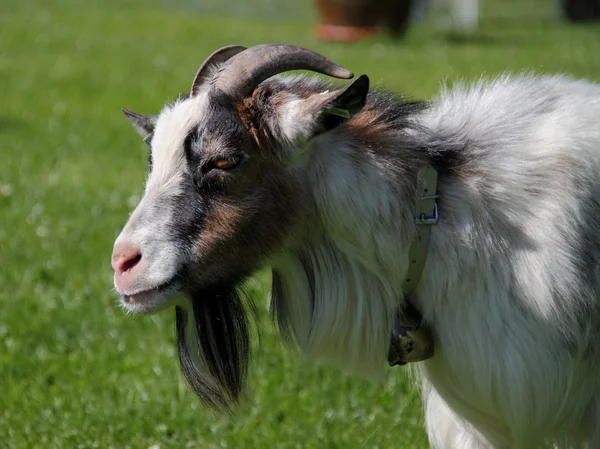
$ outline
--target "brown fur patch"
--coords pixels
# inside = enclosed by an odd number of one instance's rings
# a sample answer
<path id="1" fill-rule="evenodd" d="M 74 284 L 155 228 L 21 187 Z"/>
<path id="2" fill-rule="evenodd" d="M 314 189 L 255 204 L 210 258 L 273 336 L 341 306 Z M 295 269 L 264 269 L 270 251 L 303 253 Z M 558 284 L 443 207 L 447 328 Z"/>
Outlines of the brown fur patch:
<path id="1" fill-rule="evenodd" d="M 257 112 L 254 106 L 254 103 L 252 98 L 246 99 L 241 103 L 236 106 L 236 111 L 242 122 L 247 129 L 249 133 L 254 141 L 260 148 L 261 142 L 259 138 L 260 134 L 259 130 L 261 126 L 260 127 L 260 122 L 257 117 Z"/>
<path id="2" fill-rule="evenodd" d="M 236 111 L 242 122 L 247 129 L 253 140 L 260 149 L 274 148 L 277 144 L 275 137 L 269 124 L 270 118 L 276 113 L 276 109 L 269 99 L 265 99 L 265 91 L 260 88 L 255 91 L 251 97 L 246 99 L 236 107 Z"/>
<path id="3" fill-rule="evenodd" d="M 357 143 L 368 152 L 379 153 L 382 151 L 388 151 L 394 148 L 397 141 L 396 133 L 393 127 L 380 121 L 381 112 L 377 110 L 371 110 L 367 109 L 360 112 L 351 119 L 346 124 L 348 132 Z"/>
<path id="4" fill-rule="evenodd" d="M 212 204 L 205 220 L 203 230 L 196 242 L 196 249 L 199 255 L 208 255 L 215 251 L 223 242 L 234 236 L 238 225 L 241 222 L 246 211 L 242 205 L 232 205 L 222 200 Z"/>
<path id="5" fill-rule="evenodd" d="M 382 114 L 381 111 L 367 109 L 362 111 L 353 117 L 347 124 L 352 135 L 357 137 L 362 141 L 366 141 L 375 139 L 379 139 L 379 136 L 385 135 L 387 130 L 391 130 L 390 126 L 378 121 Z"/>

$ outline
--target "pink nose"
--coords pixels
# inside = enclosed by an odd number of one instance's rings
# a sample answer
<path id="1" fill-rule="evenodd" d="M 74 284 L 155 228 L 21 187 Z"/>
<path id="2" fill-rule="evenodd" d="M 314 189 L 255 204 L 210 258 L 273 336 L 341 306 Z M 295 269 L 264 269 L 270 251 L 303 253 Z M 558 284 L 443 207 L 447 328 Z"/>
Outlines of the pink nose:
<path id="1" fill-rule="evenodd" d="M 142 253 L 137 247 L 130 243 L 122 242 L 116 245 L 113 251 L 111 264 L 117 276 L 121 276 L 128 272 L 132 271 L 142 258 Z"/>

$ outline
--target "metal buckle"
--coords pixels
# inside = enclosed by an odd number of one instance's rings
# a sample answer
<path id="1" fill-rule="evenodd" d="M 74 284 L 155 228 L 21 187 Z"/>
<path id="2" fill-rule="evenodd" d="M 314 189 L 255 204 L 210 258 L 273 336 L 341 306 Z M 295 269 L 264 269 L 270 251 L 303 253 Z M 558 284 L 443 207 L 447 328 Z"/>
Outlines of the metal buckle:
<path id="1" fill-rule="evenodd" d="M 438 210 L 438 206 L 436 201 L 434 201 L 434 209 L 432 217 L 428 217 L 423 214 L 419 217 L 415 217 L 415 225 L 432 225 L 437 224 L 439 219 Z M 419 199 L 422 200 L 426 200 L 431 199 L 435 200 L 439 195 L 430 195 L 428 196 L 424 196 Z"/>
<path id="2" fill-rule="evenodd" d="M 423 319 L 420 313 L 408 299 L 402 311 L 398 313 L 394 327 L 392 331 L 388 355 L 388 362 L 390 366 L 400 365 L 401 366 L 409 363 L 422 361 L 433 357 L 434 353 L 434 342 L 429 328 L 423 324 Z"/>

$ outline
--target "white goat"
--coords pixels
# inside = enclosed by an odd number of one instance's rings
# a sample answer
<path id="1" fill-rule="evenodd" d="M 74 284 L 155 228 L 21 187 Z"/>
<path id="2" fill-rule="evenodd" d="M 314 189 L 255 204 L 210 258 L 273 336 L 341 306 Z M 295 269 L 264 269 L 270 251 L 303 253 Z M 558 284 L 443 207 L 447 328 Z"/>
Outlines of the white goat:
<path id="1" fill-rule="evenodd" d="M 347 79 L 354 75 L 314 52 L 287 45 L 223 48 L 209 57 L 196 75 L 191 94 L 165 107 L 158 117 L 125 112 L 145 139 L 151 139 L 151 167 L 144 196 L 114 245 L 115 285 L 127 310 L 148 314 L 175 304 L 179 354 L 183 374 L 204 402 L 216 408 L 235 406 L 244 387 L 249 349 L 245 312 L 236 292 L 246 277 L 267 263 L 273 270 L 272 307 L 281 331 L 298 343 L 307 355 L 374 378 L 383 374 L 396 315 L 409 298 L 433 333 L 434 358 L 414 364 L 422 379 L 427 429 L 433 448 L 501 448 L 532 449 L 546 444 L 561 448 L 600 448 L 600 87 L 588 82 L 545 76 L 506 77 L 448 90 L 431 103 L 411 103 L 387 93 L 369 91 L 368 78 L 364 74 L 343 90 L 315 79 L 273 76 L 288 70 L 305 69 Z M 413 211 L 418 201 L 419 172 L 426 165 L 438 171 L 439 224 L 431 227 L 428 257 L 419 282 L 408 299 L 405 284 L 410 263 L 408 250 L 418 232 Z"/>

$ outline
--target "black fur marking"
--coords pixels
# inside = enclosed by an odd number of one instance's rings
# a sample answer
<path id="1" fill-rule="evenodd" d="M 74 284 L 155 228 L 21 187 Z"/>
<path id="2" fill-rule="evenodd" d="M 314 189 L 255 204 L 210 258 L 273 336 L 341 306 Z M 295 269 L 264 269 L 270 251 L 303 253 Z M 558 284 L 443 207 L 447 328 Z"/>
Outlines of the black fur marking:
<path id="1" fill-rule="evenodd" d="M 468 163 L 465 150 L 466 146 L 465 144 L 456 145 L 446 144 L 447 145 L 433 143 L 426 148 L 426 151 L 429 157 L 429 162 L 433 168 L 437 170 L 439 174 L 453 174 L 459 172 L 461 168 L 466 166 Z"/>
<path id="2" fill-rule="evenodd" d="M 409 117 L 426 109 L 428 105 L 426 102 L 410 101 L 403 97 L 394 93 L 376 89 L 372 89 L 367 96 L 367 104 L 366 109 L 371 110 L 377 110 L 383 113 L 378 117 L 378 121 L 386 125 L 405 125 Z"/>
<path id="3" fill-rule="evenodd" d="M 222 91 L 218 89 L 211 89 L 209 93 L 210 96 L 209 99 L 212 104 L 222 107 L 225 109 L 233 110 L 235 105 L 234 100 L 228 95 Z"/>
<path id="4" fill-rule="evenodd" d="M 298 257 L 308 281 L 310 298 L 308 298 L 310 302 L 311 306 L 311 316 L 313 316 L 316 305 L 316 283 L 315 278 L 314 265 L 308 260 L 309 254 L 299 254 Z"/>
<path id="5" fill-rule="evenodd" d="M 340 125 L 346 121 L 346 119 L 342 117 L 336 115 L 324 113 L 320 119 L 319 128 L 321 132 L 333 129 Z"/>
<path id="6" fill-rule="evenodd" d="M 290 313 L 286 309 L 286 301 L 284 295 L 282 282 L 278 272 L 273 269 L 272 276 L 271 301 L 271 312 L 272 318 L 284 340 L 290 344 L 294 342 L 293 333 L 288 318 Z"/>
<path id="7" fill-rule="evenodd" d="M 188 383 L 201 400 L 209 407 L 219 410 L 229 410 L 238 404 L 246 382 L 250 348 L 247 317 L 244 308 L 235 288 L 230 286 L 222 288 L 216 287 L 194 294 L 191 300 L 193 319 L 200 352 L 205 366 L 200 369 L 194 363 L 195 358 L 190 354 L 190 347 L 187 338 L 195 333 L 188 330 L 188 312 L 181 308 L 176 308 L 176 329 L 178 353 L 182 372 Z"/>
<path id="8" fill-rule="evenodd" d="M 180 243 L 186 248 L 191 246 L 204 227 L 204 222 L 208 212 L 207 201 L 203 196 L 198 194 L 196 187 L 190 177 L 189 181 L 183 182 L 180 188 L 183 190 L 176 198 L 169 200 L 175 202 L 174 209 L 174 217 L 171 226 L 171 232 L 175 241 Z"/>
<path id="9" fill-rule="evenodd" d="M 191 165 L 196 161 L 197 157 L 196 153 L 199 152 L 194 150 L 200 140 L 201 136 L 198 129 L 192 129 L 188 134 L 184 140 L 183 147 L 187 162 Z"/>
<path id="10" fill-rule="evenodd" d="M 151 172 L 153 167 L 153 162 L 152 153 L 149 149 L 147 156 L 148 168 L 148 172 Z"/>

